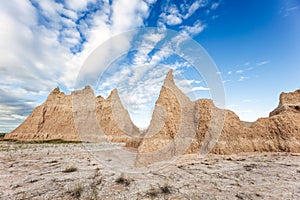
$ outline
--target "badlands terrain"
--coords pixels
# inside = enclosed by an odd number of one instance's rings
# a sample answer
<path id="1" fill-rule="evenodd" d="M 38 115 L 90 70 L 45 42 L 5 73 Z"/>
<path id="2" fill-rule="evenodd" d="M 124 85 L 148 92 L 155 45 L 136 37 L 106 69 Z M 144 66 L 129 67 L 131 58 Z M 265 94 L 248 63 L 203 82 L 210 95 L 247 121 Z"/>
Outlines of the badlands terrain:
<path id="1" fill-rule="evenodd" d="M 186 200 L 192 199 L 300 199 L 300 153 L 245 153 L 230 155 L 220 155 L 210 154 L 200 160 L 195 154 L 182 156 L 179 160 L 159 170 L 136 174 L 122 173 L 108 167 L 95 158 L 92 153 L 86 150 L 86 145 L 96 145 L 94 144 L 67 143 L 53 144 L 31 144 L 11 142 L 0 142 L 0 199 L 99 199 L 182 199 Z"/>
<path id="2" fill-rule="evenodd" d="M 68 95 L 55 88 L 44 103 L 36 108 L 22 124 L 0 141 L 0 199 L 7 199 L 300 199 L 300 90 L 288 93 L 281 93 L 278 107 L 271 111 L 269 117 L 261 118 L 252 123 L 243 123 L 234 112 L 217 108 L 211 99 L 202 99 L 192 101 L 179 90 L 174 81 L 172 71 L 168 72 L 155 106 L 151 122 L 147 130 L 141 131 L 132 123 L 127 110 L 123 107 L 116 88 L 106 99 L 100 96 L 95 96 L 93 90 L 88 86 L 81 90 L 75 91 Z M 166 162 L 159 167 L 153 167 L 153 164 Z M 109 145 L 114 144 L 113 149 Z"/>

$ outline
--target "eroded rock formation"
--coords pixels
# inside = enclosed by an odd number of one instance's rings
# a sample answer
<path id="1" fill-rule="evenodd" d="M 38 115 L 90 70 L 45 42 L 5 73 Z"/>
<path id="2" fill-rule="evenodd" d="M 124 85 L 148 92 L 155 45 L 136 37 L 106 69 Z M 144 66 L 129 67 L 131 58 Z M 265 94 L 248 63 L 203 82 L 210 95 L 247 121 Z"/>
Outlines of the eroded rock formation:
<path id="1" fill-rule="evenodd" d="M 184 153 L 200 153 L 204 154 L 210 152 L 218 154 L 227 154 L 243 152 L 266 151 L 279 151 L 300 152 L 300 89 L 294 92 L 281 94 L 278 107 L 270 113 L 270 117 L 259 119 L 252 124 L 241 122 L 238 116 L 232 111 L 220 109 L 214 106 L 212 100 L 202 99 L 193 102 L 180 91 L 174 82 L 171 70 L 167 75 L 155 107 L 149 128 L 142 132 L 131 122 L 128 112 L 122 105 L 117 90 L 113 90 L 107 99 L 100 96 L 95 97 L 91 88 L 87 86 L 82 90 L 76 91 L 69 95 L 60 92 L 58 88 L 54 89 L 43 104 L 37 107 L 23 123 L 10 134 L 5 135 L 5 139 L 26 140 L 47 140 L 58 139 L 76 141 L 105 141 L 126 143 L 127 147 L 134 147 L 138 153 L 137 164 L 145 164 L 163 160 Z"/>
<path id="2" fill-rule="evenodd" d="M 135 147 L 139 144 L 140 140 L 127 135 L 127 133 L 131 133 L 135 134 L 139 133 L 139 129 L 131 122 L 128 112 L 122 106 L 117 90 L 112 91 L 109 97 L 105 100 L 102 96 L 95 97 L 92 89 L 88 85 L 82 90 L 74 91 L 70 95 L 66 95 L 57 88 L 52 91 L 45 102 L 33 110 L 31 114 L 21 125 L 9 134 L 5 134 L 5 139 L 22 140 L 26 141 L 37 140 L 52 140 L 59 139 L 69 141 L 80 141 L 99 142 L 103 141 L 128 143 Z M 118 113 L 123 119 L 118 127 L 115 118 L 116 118 L 114 113 Z"/>

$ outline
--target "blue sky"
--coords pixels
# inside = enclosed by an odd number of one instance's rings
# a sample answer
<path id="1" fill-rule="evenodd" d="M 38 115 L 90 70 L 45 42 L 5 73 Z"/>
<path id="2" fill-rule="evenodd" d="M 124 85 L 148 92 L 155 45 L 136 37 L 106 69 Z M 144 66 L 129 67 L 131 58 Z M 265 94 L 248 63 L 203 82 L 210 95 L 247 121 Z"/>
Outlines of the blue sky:
<path id="1" fill-rule="evenodd" d="M 218 68 L 223 81 L 226 98 L 226 107 L 236 112 L 242 120 L 253 121 L 260 117 L 266 117 L 271 110 L 277 106 L 279 93 L 293 91 L 300 88 L 300 22 L 300 2 L 296 0 L 242 0 L 238 1 L 224 0 L 175 1 L 145 0 L 118 0 L 114 1 L 104 0 L 21 0 L 12 0 L 0 2 L 0 21 L 1 25 L 0 36 L 0 132 L 8 132 L 20 124 L 32 111 L 34 107 L 44 102 L 50 91 L 58 85 L 68 94 L 72 91 L 83 64 L 92 52 L 114 36 L 138 28 L 157 27 L 161 34 L 156 33 L 145 35 L 136 51 L 132 50 L 124 40 L 118 45 L 130 53 L 116 59 L 94 86 L 96 95 L 107 96 L 114 87 L 118 88 L 124 105 L 129 111 L 134 122 L 141 127 L 146 127 L 149 122 L 152 110 L 166 72 L 171 68 L 175 70 L 176 84 L 193 99 L 210 97 L 210 89 L 205 83 L 205 77 L 196 76 L 192 65 L 180 57 L 168 52 L 168 48 L 156 49 L 157 45 L 164 40 L 164 31 L 170 29 L 178 32 L 179 38 L 190 37 L 204 47 Z"/>

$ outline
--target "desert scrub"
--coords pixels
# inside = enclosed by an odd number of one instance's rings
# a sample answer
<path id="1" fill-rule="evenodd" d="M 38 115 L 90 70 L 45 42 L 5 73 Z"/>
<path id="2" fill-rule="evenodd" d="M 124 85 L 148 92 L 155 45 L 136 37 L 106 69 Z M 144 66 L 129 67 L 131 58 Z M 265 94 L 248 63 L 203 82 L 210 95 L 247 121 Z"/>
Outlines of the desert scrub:
<path id="1" fill-rule="evenodd" d="M 171 188 L 168 182 L 166 182 L 161 186 L 160 187 L 161 193 L 166 194 L 170 194 L 171 192 Z"/>
<path id="2" fill-rule="evenodd" d="M 124 186 L 129 186 L 132 180 L 127 177 L 126 177 L 124 173 L 120 173 L 122 174 L 116 179 L 116 183 L 126 185 Z"/>
<path id="3" fill-rule="evenodd" d="M 74 172 L 78 170 L 77 167 L 73 166 L 69 166 L 71 167 L 68 167 L 61 172 L 65 173 L 69 173 Z"/>
<path id="4" fill-rule="evenodd" d="M 100 199 L 99 194 L 96 188 L 92 188 L 91 192 L 89 195 L 88 193 L 87 200 L 96 200 Z"/>
<path id="5" fill-rule="evenodd" d="M 160 192 L 157 188 L 152 185 L 148 191 L 147 191 L 146 195 L 152 198 L 157 197 L 158 196 Z"/>
<path id="6" fill-rule="evenodd" d="M 84 189 L 83 185 L 81 184 L 83 183 L 77 183 L 76 185 L 71 188 L 68 189 L 67 193 L 71 194 L 69 195 L 75 198 L 79 198 L 81 195 Z"/>

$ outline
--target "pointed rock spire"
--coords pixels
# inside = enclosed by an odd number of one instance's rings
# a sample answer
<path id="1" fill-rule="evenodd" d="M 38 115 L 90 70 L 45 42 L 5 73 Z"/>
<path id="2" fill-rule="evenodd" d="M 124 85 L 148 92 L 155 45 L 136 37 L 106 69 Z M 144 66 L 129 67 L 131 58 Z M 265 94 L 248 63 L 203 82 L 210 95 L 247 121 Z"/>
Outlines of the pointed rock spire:
<path id="1" fill-rule="evenodd" d="M 170 69 L 167 74 L 164 82 L 163 86 L 169 86 L 170 84 L 174 85 L 175 84 L 174 81 L 173 71 L 174 70 Z"/>
<path id="2" fill-rule="evenodd" d="M 114 89 L 113 89 L 107 99 L 119 99 L 120 101 L 120 99 L 117 88 L 116 88 Z"/>

